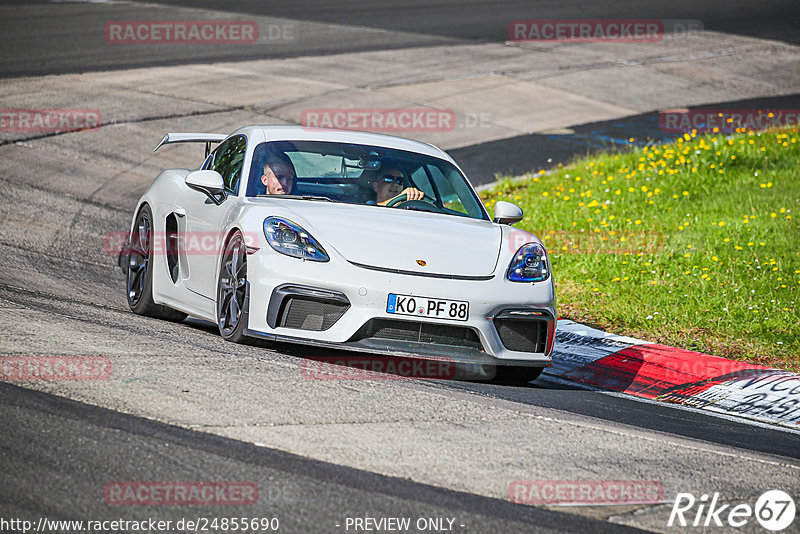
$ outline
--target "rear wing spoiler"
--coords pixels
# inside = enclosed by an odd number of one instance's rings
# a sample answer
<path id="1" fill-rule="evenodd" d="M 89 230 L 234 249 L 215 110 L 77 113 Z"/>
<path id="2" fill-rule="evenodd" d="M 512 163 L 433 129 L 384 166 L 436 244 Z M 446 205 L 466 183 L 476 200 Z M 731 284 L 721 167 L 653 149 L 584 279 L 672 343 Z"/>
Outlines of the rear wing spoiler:
<path id="1" fill-rule="evenodd" d="M 226 139 L 228 136 L 224 134 L 196 133 L 167 133 L 156 147 L 155 146 L 154 152 L 158 150 L 162 145 L 176 143 L 188 143 L 192 142 L 201 143 L 205 143 L 205 156 L 207 157 L 211 149 L 211 143 L 219 143 Z"/>

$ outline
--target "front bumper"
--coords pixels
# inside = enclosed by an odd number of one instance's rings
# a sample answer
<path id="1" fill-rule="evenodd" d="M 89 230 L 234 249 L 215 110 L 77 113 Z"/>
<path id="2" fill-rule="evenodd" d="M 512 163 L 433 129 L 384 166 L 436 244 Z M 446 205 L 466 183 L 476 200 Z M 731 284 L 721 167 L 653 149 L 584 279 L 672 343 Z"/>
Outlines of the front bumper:
<path id="1" fill-rule="evenodd" d="M 262 249 L 248 257 L 249 298 L 247 335 L 258 338 L 317 346 L 323 349 L 342 349 L 396 356 L 408 356 L 460 362 L 499 365 L 549 366 L 555 334 L 555 302 L 552 278 L 540 283 L 517 283 L 506 280 L 501 265 L 491 279 L 467 280 L 378 271 L 357 266 L 335 257 L 325 263 L 300 260 L 276 253 L 269 249 Z M 391 314 L 386 312 L 388 293 L 465 301 L 469 301 L 469 320 L 459 321 Z M 285 303 L 298 295 L 307 310 L 309 302 L 320 302 L 318 316 L 306 322 L 287 315 Z M 525 340 L 528 325 L 538 332 L 531 343 Z"/>

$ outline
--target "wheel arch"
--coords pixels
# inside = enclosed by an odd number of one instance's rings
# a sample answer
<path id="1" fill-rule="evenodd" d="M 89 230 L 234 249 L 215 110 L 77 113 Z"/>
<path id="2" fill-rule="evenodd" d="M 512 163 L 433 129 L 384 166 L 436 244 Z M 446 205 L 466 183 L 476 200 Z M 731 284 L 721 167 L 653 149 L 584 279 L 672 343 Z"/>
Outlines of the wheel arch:
<path id="1" fill-rule="evenodd" d="M 221 244 L 216 262 L 217 266 L 215 278 L 215 288 L 219 283 L 219 277 L 220 277 L 225 250 L 233 235 L 237 232 L 244 234 L 244 232 L 237 223 L 235 224 L 226 231 L 225 236 Z M 214 299 L 216 309 L 217 300 L 216 293 Z"/>
<path id="2" fill-rule="evenodd" d="M 245 238 L 245 233 L 239 224 L 235 224 L 226 231 L 225 237 L 221 244 L 217 265 L 218 265 L 215 280 L 215 286 L 219 289 L 215 290 L 214 307 L 215 319 L 222 335 L 226 339 L 230 341 L 241 342 L 246 342 L 247 336 L 242 333 L 247 330 L 249 319 L 250 291 L 250 262 L 247 262 L 246 273 L 247 280 L 241 309 L 242 313 L 240 318 L 241 326 L 237 326 L 234 332 L 239 332 L 234 334 L 232 339 L 226 338 L 220 322 L 219 297 L 219 291 L 220 277 L 222 273 L 226 250 L 234 235 L 238 233 L 242 236 L 243 243 L 246 243 Z M 245 259 L 249 255 L 245 251 Z"/>

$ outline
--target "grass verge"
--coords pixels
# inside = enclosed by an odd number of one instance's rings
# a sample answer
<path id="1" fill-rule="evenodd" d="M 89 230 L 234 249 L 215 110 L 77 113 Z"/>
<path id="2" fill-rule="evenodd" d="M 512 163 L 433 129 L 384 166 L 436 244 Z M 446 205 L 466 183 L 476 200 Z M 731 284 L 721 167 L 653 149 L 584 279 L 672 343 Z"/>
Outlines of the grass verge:
<path id="1" fill-rule="evenodd" d="M 774 131 L 687 136 L 669 144 L 644 147 L 625 154 L 602 154 L 584 158 L 546 173 L 540 170 L 518 180 L 502 179 L 496 187 L 480 194 L 490 212 L 498 199 L 520 204 L 527 216 L 517 226 L 541 237 L 551 256 L 560 315 L 610 331 L 711 354 L 800 372 L 800 315 L 797 303 L 800 291 L 800 127 Z"/>

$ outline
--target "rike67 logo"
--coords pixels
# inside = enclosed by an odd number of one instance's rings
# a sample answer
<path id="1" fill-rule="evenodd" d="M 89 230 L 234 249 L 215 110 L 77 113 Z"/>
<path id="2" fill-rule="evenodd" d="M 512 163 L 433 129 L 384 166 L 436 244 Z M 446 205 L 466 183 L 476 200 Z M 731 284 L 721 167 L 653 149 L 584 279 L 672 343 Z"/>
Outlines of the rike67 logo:
<path id="1" fill-rule="evenodd" d="M 690 493 L 678 493 L 673 506 L 667 525 L 669 527 L 726 527 L 740 528 L 748 524 L 754 516 L 758 523 L 765 529 L 772 531 L 781 531 L 792 525 L 796 514 L 795 502 L 789 494 L 780 490 L 770 490 L 760 496 L 752 508 L 750 504 L 744 503 L 734 505 L 730 503 L 724 504 L 719 504 L 719 493 L 715 492 L 709 500 L 709 495 L 704 494 L 698 499 Z"/>

